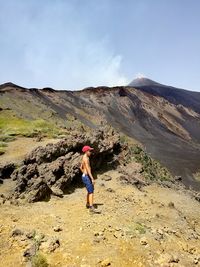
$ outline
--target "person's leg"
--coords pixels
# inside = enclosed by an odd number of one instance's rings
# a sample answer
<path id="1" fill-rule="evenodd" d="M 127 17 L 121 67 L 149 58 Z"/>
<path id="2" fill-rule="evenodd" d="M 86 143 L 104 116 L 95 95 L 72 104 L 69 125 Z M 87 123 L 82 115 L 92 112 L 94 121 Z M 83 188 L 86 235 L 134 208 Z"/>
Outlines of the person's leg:
<path id="1" fill-rule="evenodd" d="M 89 208 L 89 193 L 87 193 L 86 202 L 86 208 Z"/>
<path id="2" fill-rule="evenodd" d="M 87 175 L 87 179 L 85 185 L 86 183 L 86 186 L 88 193 L 89 206 L 88 207 L 90 211 L 94 212 L 94 208 L 93 204 L 94 194 L 93 195 L 94 191 L 94 186 L 91 181 L 89 177 Z"/>
<path id="3" fill-rule="evenodd" d="M 95 209 L 93 205 L 93 201 L 94 197 L 93 191 L 92 193 L 89 193 L 89 203 L 90 203 L 89 207 L 89 211 L 91 214 L 96 213 L 100 214 L 101 212 Z"/>
<path id="4" fill-rule="evenodd" d="M 89 193 L 89 204 L 91 208 L 93 205 L 93 193 Z"/>

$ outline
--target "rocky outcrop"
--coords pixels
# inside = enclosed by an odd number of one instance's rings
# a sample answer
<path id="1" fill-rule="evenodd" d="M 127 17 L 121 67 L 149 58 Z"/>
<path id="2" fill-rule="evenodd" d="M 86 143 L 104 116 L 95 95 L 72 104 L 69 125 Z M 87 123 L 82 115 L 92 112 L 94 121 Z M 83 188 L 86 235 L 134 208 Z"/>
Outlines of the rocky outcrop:
<path id="1" fill-rule="evenodd" d="M 0 167 L 0 179 L 4 179 L 9 178 L 13 171 L 14 171 L 15 167 L 16 167 L 14 163 L 6 163 L 8 164 L 2 165 Z"/>
<path id="2" fill-rule="evenodd" d="M 105 127 L 89 133 L 73 132 L 64 139 L 55 144 L 48 144 L 44 147 L 40 146 L 35 149 L 29 154 L 25 158 L 22 166 L 17 169 L 12 173 L 11 178 L 16 181 L 16 188 L 9 198 L 26 198 L 29 202 L 33 202 L 48 199 L 51 194 L 62 196 L 64 192 L 69 186 L 72 181 L 80 179 L 80 170 L 79 168 L 82 155 L 81 149 L 86 144 L 94 147 L 94 152 L 91 160 L 91 164 L 94 170 L 98 169 L 101 166 L 112 164 L 117 163 L 117 159 L 116 155 L 120 153 L 121 149 L 119 135 L 111 127 Z"/>
<path id="3" fill-rule="evenodd" d="M 124 166 L 120 166 L 119 170 L 122 175 L 119 178 L 120 182 L 123 184 L 130 184 L 135 186 L 139 189 L 144 186 L 149 184 L 151 182 L 146 180 L 145 180 L 143 176 L 142 176 L 140 172 L 142 167 L 140 163 L 137 163 L 133 161 L 129 163 Z"/>

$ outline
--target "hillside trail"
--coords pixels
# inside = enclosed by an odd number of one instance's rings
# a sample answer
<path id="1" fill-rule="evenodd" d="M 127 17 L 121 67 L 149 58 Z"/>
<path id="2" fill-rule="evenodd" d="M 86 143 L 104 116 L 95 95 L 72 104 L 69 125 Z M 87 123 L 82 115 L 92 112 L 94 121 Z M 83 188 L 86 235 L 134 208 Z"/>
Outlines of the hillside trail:
<path id="1" fill-rule="evenodd" d="M 59 139 L 51 138 L 44 138 L 40 141 L 36 141 L 36 138 L 21 137 L 17 137 L 16 139 L 7 143 L 7 145 L 6 150 L 4 154 L 0 156 L 0 160 L 1 164 L 5 164 L 11 162 L 15 163 L 19 163 L 24 159 L 25 155 L 29 153 L 35 148 L 39 146 L 43 146 L 49 143 L 56 143 L 60 140 Z"/>
<path id="2" fill-rule="evenodd" d="M 47 237 L 55 236 L 59 239 L 60 245 L 54 252 L 49 252 L 45 241 L 41 244 L 40 251 L 46 258 L 50 267 L 84 267 L 103 266 L 126 267 L 186 266 L 200 266 L 200 204 L 181 192 L 168 188 L 163 188 L 156 184 L 143 187 L 141 191 L 132 185 L 122 184 L 119 180 L 120 173 L 116 170 L 111 170 L 97 176 L 95 187 L 95 203 L 101 214 L 90 214 L 85 206 L 86 196 L 86 189 L 82 187 L 74 188 L 71 193 L 67 194 L 62 198 L 52 197 L 48 202 L 26 203 L 15 205 L 6 202 L 0 206 L 0 267 L 21 267 L 31 266 L 24 260 L 23 253 L 31 241 L 22 235 L 12 238 L 11 233 L 14 229 L 20 229 L 25 232 L 35 230 L 37 234 L 43 234 Z M 0 186 L 0 193 L 7 194 L 14 185 L 14 181 L 6 180 L 4 184 Z M 55 228 L 61 229 L 55 232 Z"/>

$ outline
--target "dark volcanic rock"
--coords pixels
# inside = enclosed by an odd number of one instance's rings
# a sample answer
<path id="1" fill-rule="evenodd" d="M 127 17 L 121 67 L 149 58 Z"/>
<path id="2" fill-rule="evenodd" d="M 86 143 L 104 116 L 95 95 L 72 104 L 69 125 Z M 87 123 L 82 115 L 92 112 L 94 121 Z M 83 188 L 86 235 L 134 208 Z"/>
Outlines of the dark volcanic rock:
<path id="1" fill-rule="evenodd" d="M 51 189 L 49 187 L 44 181 L 36 179 L 34 183 L 31 185 L 30 189 L 31 189 L 29 193 L 28 194 L 27 198 L 29 202 L 34 202 L 47 199 L 49 198 L 51 193 Z"/>
<path id="2" fill-rule="evenodd" d="M 6 164 L 2 166 L 0 166 L 0 178 L 3 179 L 10 178 L 10 177 L 13 172 L 15 168 L 15 164 L 13 163 L 10 163 Z"/>
<path id="3" fill-rule="evenodd" d="M 91 158 L 91 163 L 93 170 L 108 166 L 108 164 L 113 164 L 117 163 L 117 159 L 116 155 L 120 153 L 121 149 L 119 135 L 109 127 L 104 127 L 90 133 L 72 132 L 69 136 L 55 144 L 48 144 L 44 147 L 39 146 L 24 158 L 24 164 L 13 172 L 12 179 L 16 180 L 16 188 L 10 197 L 17 198 L 26 198 L 29 202 L 33 202 L 48 199 L 52 193 L 53 194 L 61 197 L 63 193 L 69 186 L 72 181 L 80 179 L 80 162 L 82 155 L 81 149 L 86 144 L 94 147 L 94 152 Z"/>
<path id="4" fill-rule="evenodd" d="M 125 166 L 120 166 L 119 171 L 122 175 L 119 178 L 120 182 L 123 184 L 131 184 L 135 186 L 139 189 L 144 186 L 148 185 L 151 182 L 143 179 L 145 178 L 140 174 L 141 168 L 140 164 L 133 162 L 132 162 L 128 164 L 125 164 Z"/>
<path id="5" fill-rule="evenodd" d="M 126 175 L 122 175 L 119 177 L 119 181 L 120 180 L 122 184 L 130 184 L 135 186 L 139 189 L 144 186 L 148 185 L 150 183 L 147 183 L 147 182 L 140 179 L 132 176 L 133 177 Z"/>
<path id="6" fill-rule="evenodd" d="M 12 237 L 20 235 L 23 235 L 23 231 L 20 229 L 14 229 L 11 234 Z"/>

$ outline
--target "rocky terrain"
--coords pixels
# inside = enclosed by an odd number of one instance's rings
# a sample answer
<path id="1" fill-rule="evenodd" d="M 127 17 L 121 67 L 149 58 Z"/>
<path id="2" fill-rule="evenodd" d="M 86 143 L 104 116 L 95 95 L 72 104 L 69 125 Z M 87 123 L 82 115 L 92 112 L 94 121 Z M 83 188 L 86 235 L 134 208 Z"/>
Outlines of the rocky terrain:
<path id="1" fill-rule="evenodd" d="M 18 166 L 14 164 L 7 164 L 0 170 L 3 183 L 0 187 L 0 253 L 1 259 L 0 266 L 64 267 L 123 266 L 157 267 L 178 266 L 176 267 L 200 266 L 200 214 L 200 194 L 192 190 L 188 190 L 182 182 L 180 177 L 174 177 L 169 171 L 154 160 L 137 144 L 125 140 L 111 127 L 106 126 L 85 135 L 76 131 L 72 131 L 67 138 L 35 148 L 29 152 Z M 95 175 L 95 206 L 98 212 L 97 214 L 90 214 L 85 206 L 86 191 L 81 182 L 79 168 L 81 153 L 81 148 L 85 142 L 96 148 L 91 160 Z"/>
<path id="2" fill-rule="evenodd" d="M 18 135 L 33 137 L 39 134 L 46 135 L 51 135 L 51 137 L 62 136 L 75 127 L 82 131 L 82 126 L 85 126 L 85 130 L 98 128 L 101 125 L 108 124 L 127 136 L 136 140 L 142 144 L 151 156 L 167 167 L 174 175 L 181 176 L 185 184 L 199 190 L 200 186 L 199 181 L 195 179 L 195 173 L 199 171 L 200 167 L 199 163 L 200 151 L 200 112 L 199 108 L 200 98 L 200 93 L 184 90 L 160 84 L 145 78 L 135 80 L 128 86 L 87 88 L 83 90 L 77 91 L 55 90 L 51 88 L 46 88 L 40 89 L 32 88 L 28 89 L 9 83 L 4 84 L 0 86 L 0 112 L 1 140 L 8 140 Z M 5 147 L 0 148 L 0 153 L 4 153 Z"/>
<path id="3" fill-rule="evenodd" d="M 79 133 L 78 131 L 73 132 L 64 139 L 55 144 L 51 143 L 47 144 L 45 147 L 39 146 L 24 158 L 22 165 L 14 170 L 14 166 L 11 164 L 5 165 L 2 169 L 2 179 L 11 176 L 12 179 L 17 181 L 15 190 L 11 197 L 18 198 L 23 198 L 27 197 L 29 202 L 33 202 L 47 199 L 52 194 L 62 197 L 66 189 L 67 191 L 71 182 L 77 180 L 80 176 L 80 168 L 79 170 L 82 154 L 81 150 L 85 143 L 92 146 L 95 150 L 92 163 L 93 170 L 98 170 L 103 164 L 112 165 L 112 169 L 118 163 L 117 155 L 121 152 L 122 148 L 119 139 L 119 135 L 110 128 L 107 129 L 97 130 L 90 134 Z"/>
<path id="4" fill-rule="evenodd" d="M 132 81 L 129 86 L 109 88 L 105 87 L 89 88 L 79 91 L 54 90 L 50 88 L 38 89 L 28 89 L 9 83 L 0 86 L 0 242 L 0 267 L 55 267 L 103 267 L 107 266 L 120 267 L 185 267 L 200 266 L 200 174 L 199 158 L 200 154 L 199 94 L 162 85 L 148 79 Z M 90 214 L 85 206 L 86 190 L 83 185 L 79 168 L 82 155 L 81 150 L 85 143 L 95 148 L 91 158 L 91 164 L 95 179 L 95 207 L 99 213 Z"/>
<path id="5" fill-rule="evenodd" d="M 0 223 L 0 247 L 1 261 L 0 266 L 55 266 L 66 267 L 121 266 L 160 267 L 168 266 L 187 267 L 200 265 L 200 252 L 199 248 L 200 230 L 199 218 L 200 210 L 199 202 L 183 191 L 163 186 L 153 183 L 143 186 L 141 190 L 134 185 L 121 181 L 121 173 L 115 170 L 111 170 L 101 174 L 97 174 L 95 189 L 95 200 L 96 206 L 101 213 L 90 215 L 85 207 L 86 189 L 76 186 L 71 194 L 65 194 L 63 198 L 52 196 L 48 202 L 26 203 L 28 202 L 19 203 L 7 200 L 0 207 L 1 212 Z M 6 181 L 0 188 L 1 192 L 9 194 L 15 186 Z M 138 175 L 139 165 L 135 163 L 131 168 Z"/>

